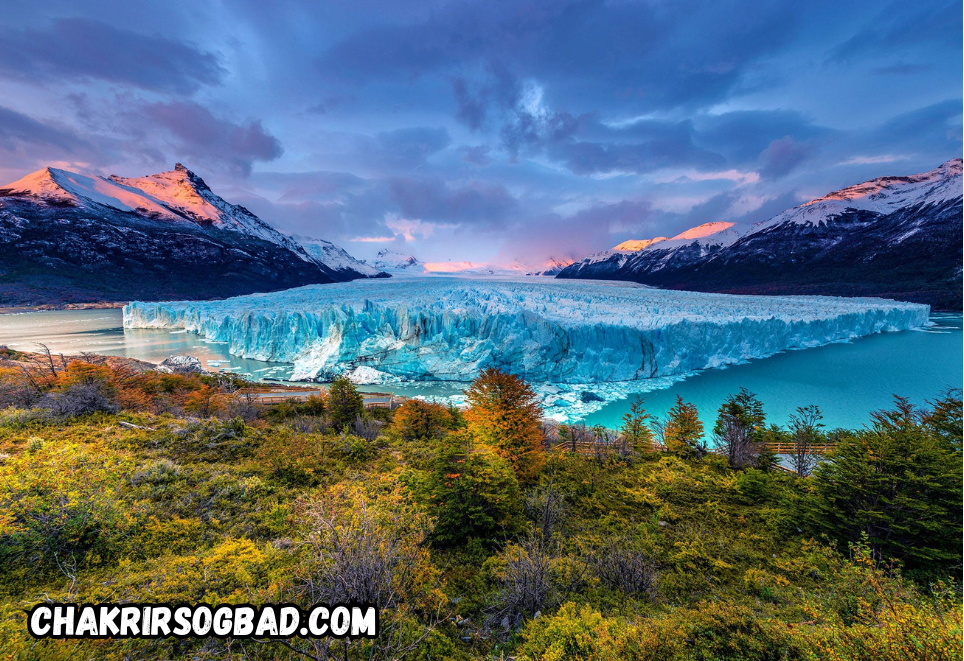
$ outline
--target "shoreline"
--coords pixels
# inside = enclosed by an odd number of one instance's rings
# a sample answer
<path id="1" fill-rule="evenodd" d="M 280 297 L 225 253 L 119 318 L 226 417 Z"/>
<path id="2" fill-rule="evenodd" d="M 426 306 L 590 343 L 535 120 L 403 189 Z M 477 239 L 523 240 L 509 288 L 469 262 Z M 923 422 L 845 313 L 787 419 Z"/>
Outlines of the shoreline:
<path id="1" fill-rule="evenodd" d="M 80 303 L 42 304 L 17 306 L 15 305 L 6 306 L 0 305 L 0 314 L 12 314 L 28 312 L 45 311 L 77 310 L 96 309 L 117 309 L 125 306 L 128 302 L 97 301 L 99 302 Z"/>

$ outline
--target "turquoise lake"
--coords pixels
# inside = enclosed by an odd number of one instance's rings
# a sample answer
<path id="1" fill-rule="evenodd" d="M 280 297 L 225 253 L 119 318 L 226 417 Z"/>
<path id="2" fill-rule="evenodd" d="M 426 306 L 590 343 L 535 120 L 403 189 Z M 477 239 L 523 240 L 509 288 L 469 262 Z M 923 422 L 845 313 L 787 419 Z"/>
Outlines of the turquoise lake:
<path id="1" fill-rule="evenodd" d="M 890 406 L 896 393 L 922 405 L 949 387 L 960 388 L 964 379 L 964 325 L 960 314 L 933 314 L 931 327 L 919 330 L 879 334 L 844 343 L 785 353 L 722 369 L 706 370 L 663 388 L 646 393 L 646 410 L 661 416 L 672 406 L 677 395 L 696 404 L 705 423 L 712 421 L 722 400 L 743 386 L 760 396 L 770 421 L 782 425 L 797 406 L 816 404 L 822 409 L 827 427 L 860 427 L 868 422 L 870 412 Z M 87 351 L 159 362 L 174 353 L 197 355 L 210 370 L 226 370 L 256 378 L 283 380 L 290 372 L 290 365 L 238 358 L 229 354 L 225 343 L 212 342 L 192 333 L 123 329 L 121 309 L 26 312 L 0 315 L 0 345 L 36 352 L 41 341 L 55 353 L 74 354 Z M 428 383 L 372 386 L 362 386 L 363 390 L 391 390 L 401 395 L 449 398 L 458 396 L 466 384 Z M 585 422 L 615 428 L 631 402 L 626 399 L 612 402 L 586 417 Z"/>

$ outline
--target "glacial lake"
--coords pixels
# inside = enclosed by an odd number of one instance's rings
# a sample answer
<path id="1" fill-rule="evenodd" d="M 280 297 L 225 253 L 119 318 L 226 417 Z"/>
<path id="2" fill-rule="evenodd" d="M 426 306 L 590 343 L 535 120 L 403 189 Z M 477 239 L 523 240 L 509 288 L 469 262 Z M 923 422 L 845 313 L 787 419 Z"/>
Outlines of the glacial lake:
<path id="1" fill-rule="evenodd" d="M 722 400 L 743 386 L 757 394 L 763 402 L 770 422 L 784 424 L 797 406 L 816 404 L 822 409 L 827 427 L 863 427 L 872 411 L 891 406 L 895 393 L 921 405 L 948 387 L 960 388 L 964 379 L 964 325 L 961 314 L 934 313 L 931 326 L 924 329 L 873 335 L 849 342 L 784 353 L 726 368 L 700 371 L 679 380 L 659 379 L 645 395 L 647 412 L 663 416 L 679 395 L 696 405 L 705 424 L 711 423 Z M 291 366 L 230 356 L 226 343 L 213 342 L 193 333 L 123 328 L 121 309 L 46 311 L 0 314 L 0 345 L 36 352 L 42 342 L 56 353 L 75 354 L 86 351 L 158 362 L 173 354 L 190 354 L 199 357 L 208 369 L 231 371 L 255 379 L 284 380 Z M 458 403 L 465 384 L 437 383 L 360 386 L 365 391 L 392 391 L 400 395 L 439 398 Z M 616 428 L 634 396 L 587 407 L 597 409 L 583 416 L 586 423 Z M 611 393 L 620 389 L 616 383 L 598 388 Z M 579 417 L 579 411 L 571 411 L 569 418 Z"/>

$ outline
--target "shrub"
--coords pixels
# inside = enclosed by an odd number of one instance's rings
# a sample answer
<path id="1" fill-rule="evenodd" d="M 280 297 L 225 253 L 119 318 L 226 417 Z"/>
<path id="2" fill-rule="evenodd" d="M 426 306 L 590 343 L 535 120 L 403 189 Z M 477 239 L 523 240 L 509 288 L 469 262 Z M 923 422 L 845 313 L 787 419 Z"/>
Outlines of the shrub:
<path id="1" fill-rule="evenodd" d="M 449 409 L 439 404 L 412 398 L 396 410 L 391 428 L 401 441 L 409 442 L 419 439 L 433 439 L 441 437 L 448 431 L 454 429 L 455 421 Z"/>
<path id="2" fill-rule="evenodd" d="M 99 449 L 89 449 L 74 444 L 56 445 L 48 443 L 37 445 L 32 451 L 23 453 L 0 464 L 0 562 L 46 570 L 59 569 L 69 575 L 88 562 L 113 556 L 119 552 L 117 541 L 126 534 L 132 524 L 131 512 L 121 504 L 118 487 L 120 478 L 129 468 L 127 463 Z"/>

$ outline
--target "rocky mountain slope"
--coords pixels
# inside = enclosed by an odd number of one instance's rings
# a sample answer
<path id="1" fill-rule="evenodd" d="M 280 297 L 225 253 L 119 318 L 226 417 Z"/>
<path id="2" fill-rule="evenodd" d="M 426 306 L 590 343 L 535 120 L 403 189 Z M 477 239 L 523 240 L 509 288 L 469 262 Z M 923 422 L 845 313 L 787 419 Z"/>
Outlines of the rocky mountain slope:
<path id="1" fill-rule="evenodd" d="M 0 188 L 0 304 L 19 305 L 141 299 L 204 299 L 350 280 L 375 275 L 368 269 L 358 269 L 340 256 L 331 264 L 326 254 L 314 254 L 293 239 L 282 234 L 243 207 L 230 204 L 212 192 L 203 180 L 179 163 L 172 171 L 136 178 L 88 176 L 48 167 Z"/>
<path id="2" fill-rule="evenodd" d="M 735 293 L 876 296 L 927 303 L 937 309 L 960 310 L 962 305 L 962 160 L 954 159 L 929 172 L 905 177 L 883 177 L 837 191 L 789 210 L 743 230 L 730 223 L 707 223 L 670 239 L 651 240 L 639 250 L 616 249 L 595 254 L 562 270 L 558 277 L 627 280 L 666 288 Z"/>
<path id="3" fill-rule="evenodd" d="M 421 273 L 424 268 L 424 264 L 414 256 L 404 254 L 388 249 L 382 249 L 377 254 L 374 260 L 370 261 L 370 266 L 377 270 L 398 273 Z"/>

